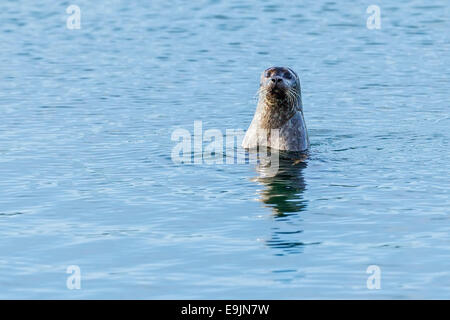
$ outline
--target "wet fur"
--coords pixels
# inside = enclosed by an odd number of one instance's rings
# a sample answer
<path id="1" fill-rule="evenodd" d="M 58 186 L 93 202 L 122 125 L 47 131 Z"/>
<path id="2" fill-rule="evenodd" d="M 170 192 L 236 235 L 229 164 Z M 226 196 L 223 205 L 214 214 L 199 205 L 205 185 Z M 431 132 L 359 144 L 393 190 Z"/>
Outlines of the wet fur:
<path id="1" fill-rule="evenodd" d="M 296 73 L 288 68 L 283 68 L 276 67 L 265 70 L 261 76 L 261 84 L 258 93 L 259 98 L 257 108 L 252 121 L 243 141 L 242 147 L 249 149 L 257 148 L 259 146 L 267 146 L 275 149 L 287 151 L 300 152 L 306 151 L 309 147 L 309 140 L 303 114 L 300 82 Z M 273 84 L 273 78 L 277 78 L 289 71 L 291 75 L 291 79 L 283 79 L 279 87 Z M 278 138 L 271 133 L 272 129 L 279 130 Z M 273 70 L 271 74 L 267 75 L 267 70 Z"/>

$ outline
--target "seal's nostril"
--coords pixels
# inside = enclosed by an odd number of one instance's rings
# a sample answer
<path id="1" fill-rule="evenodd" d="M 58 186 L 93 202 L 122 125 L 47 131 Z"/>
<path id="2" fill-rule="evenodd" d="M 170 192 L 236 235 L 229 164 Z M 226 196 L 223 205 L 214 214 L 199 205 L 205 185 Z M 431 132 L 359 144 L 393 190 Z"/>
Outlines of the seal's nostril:
<path id="1" fill-rule="evenodd" d="M 275 77 L 270 79 L 272 80 L 270 81 L 277 83 L 282 81 L 283 80 L 279 77 Z"/>

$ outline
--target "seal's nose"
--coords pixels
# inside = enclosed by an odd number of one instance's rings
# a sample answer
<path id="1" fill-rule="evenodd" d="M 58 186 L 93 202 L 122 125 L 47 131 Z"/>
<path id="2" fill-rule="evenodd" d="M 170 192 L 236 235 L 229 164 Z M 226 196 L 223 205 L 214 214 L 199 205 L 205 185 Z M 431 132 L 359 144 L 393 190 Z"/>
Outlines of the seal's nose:
<path id="1" fill-rule="evenodd" d="M 271 80 L 273 82 L 276 84 L 280 83 L 282 80 L 282 78 L 278 76 L 274 76 L 276 77 L 272 77 Z"/>

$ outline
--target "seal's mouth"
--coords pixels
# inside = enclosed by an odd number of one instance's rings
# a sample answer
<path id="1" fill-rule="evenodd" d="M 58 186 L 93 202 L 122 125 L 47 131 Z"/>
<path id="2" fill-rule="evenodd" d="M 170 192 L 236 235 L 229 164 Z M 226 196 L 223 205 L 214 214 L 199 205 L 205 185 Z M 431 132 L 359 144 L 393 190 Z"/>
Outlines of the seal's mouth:
<path id="1" fill-rule="evenodd" d="M 274 86 L 270 86 L 268 92 L 273 95 L 280 97 L 284 96 L 286 91 L 285 88 L 278 85 L 272 85 Z"/>

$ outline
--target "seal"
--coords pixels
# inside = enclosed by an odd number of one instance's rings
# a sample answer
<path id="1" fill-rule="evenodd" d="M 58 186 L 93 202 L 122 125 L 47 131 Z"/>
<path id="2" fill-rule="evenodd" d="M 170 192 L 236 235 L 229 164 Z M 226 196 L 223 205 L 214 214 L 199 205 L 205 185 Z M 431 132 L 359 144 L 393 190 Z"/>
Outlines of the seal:
<path id="1" fill-rule="evenodd" d="M 255 149 L 262 146 L 268 147 L 279 150 L 291 152 L 306 152 L 309 148 L 309 139 L 303 113 L 303 108 L 301 96 L 301 90 L 299 77 L 292 69 L 283 67 L 272 67 L 267 69 L 261 74 L 258 103 L 253 119 L 249 127 L 243 140 L 242 147 L 246 149 Z"/>

